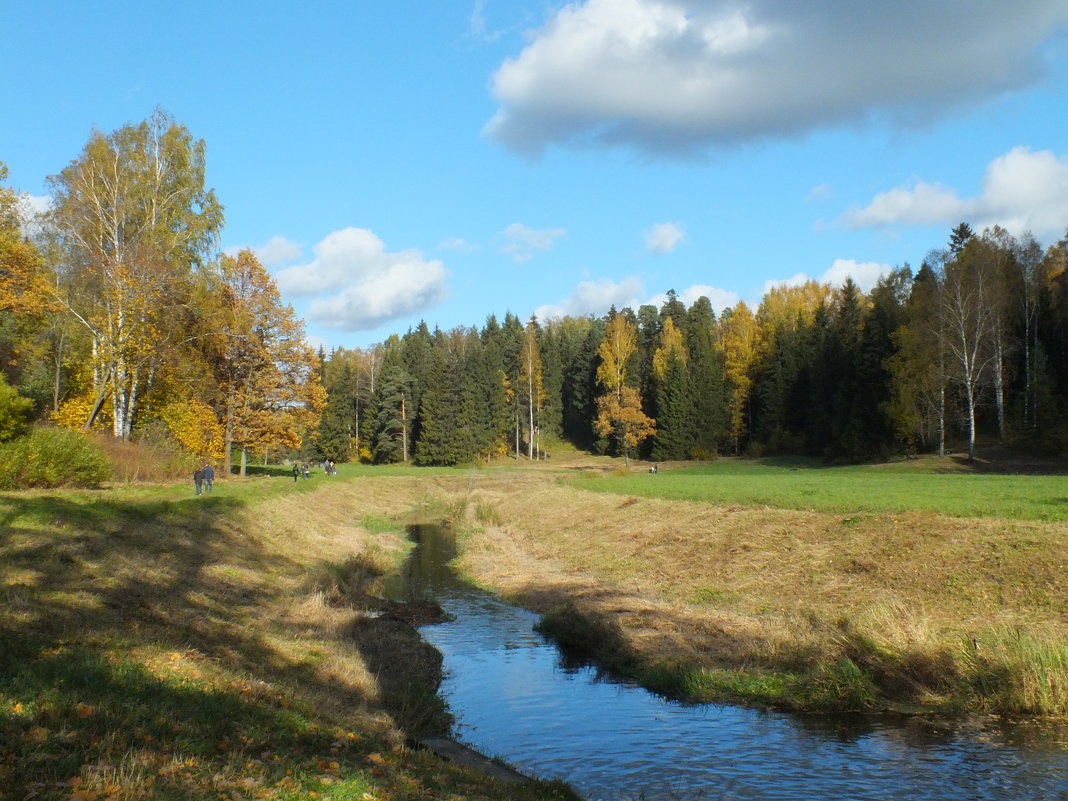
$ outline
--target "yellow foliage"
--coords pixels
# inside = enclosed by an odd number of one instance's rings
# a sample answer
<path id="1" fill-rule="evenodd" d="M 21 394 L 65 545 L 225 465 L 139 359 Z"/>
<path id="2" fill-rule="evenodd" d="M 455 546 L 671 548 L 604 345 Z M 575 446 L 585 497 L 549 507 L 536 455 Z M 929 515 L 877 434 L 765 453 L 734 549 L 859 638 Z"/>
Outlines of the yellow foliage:
<path id="1" fill-rule="evenodd" d="M 737 446 L 745 434 L 746 426 L 744 411 L 749 398 L 752 382 L 751 369 L 759 354 L 762 333 L 757 320 L 744 302 L 741 302 L 720 320 L 719 340 L 725 356 L 724 369 L 731 389 L 728 402 L 730 434 Z"/>
<path id="2" fill-rule="evenodd" d="M 668 317 L 665 321 L 660 337 L 660 343 L 653 356 L 653 373 L 658 378 L 663 378 L 666 372 L 671 355 L 673 354 L 684 363 L 687 358 L 687 352 L 683 332 L 675 326 L 673 318 Z"/>
<path id="3" fill-rule="evenodd" d="M 160 418 L 166 425 L 172 437 L 184 449 L 202 458 L 218 460 L 224 457 L 224 431 L 211 408 L 198 400 L 172 401 L 161 410 Z"/>
<path id="4" fill-rule="evenodd" d="M 82 394 L 66 399 L 58 409 L 50 414 L 50 421 L 60 427 L 77 431 L 83 430 L 85 424 L 92 410 L 95 399 L 91 394 Z M 98 431 L 107 431 L 111 426 L 110 403 L 104 402 L 91 430 Z"/>

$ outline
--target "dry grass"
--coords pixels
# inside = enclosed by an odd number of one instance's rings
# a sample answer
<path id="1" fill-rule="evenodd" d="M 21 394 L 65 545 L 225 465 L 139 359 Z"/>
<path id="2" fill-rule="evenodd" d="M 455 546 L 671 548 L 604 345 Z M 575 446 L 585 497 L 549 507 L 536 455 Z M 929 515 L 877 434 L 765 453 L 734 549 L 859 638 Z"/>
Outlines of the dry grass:
<path id="1" fill-rule="evenodd" d="M 403 746 L 410 734 L 440 731 L 446 719 L 434 691 L 440 676 L 440 657 L 408 626 L 364 613 L 381 577 L 408 552 L 402 525 L 384 532 L 381 521 L 427 505 L 428 482 L 412 476 L 384 480 L 298 484 L 270 479 L 224 482 L 209 496 L 194 498 L 189 487 L 130 487 L 94 493 L 14 493 L 0 496 L 0 799 L 77 799 L 306 798 L 449 798 L 478 800 L 574 797 L 561 786 L 506 787 Z M 376 520 L 373 531 L 359 521 Z"/>
<path id="2" fill-rule="evenodd" d="M 1055 675 L 1068 650 L 1068 596 L 1061 587 L 1068 556 L 1068 525 L 944 517 L 928 513 L 844 515 L 639 498 L 588 492 L 529 473 L 481 479 L 472 497 L 477 505 L 491 506 L 506 524 L 476 527 L 467 540 L 461 567 L 478 581 L 545 613 L 571 603 L 569 613 L 589 616 L 613 631 L 615 655 L 631 673 L 678 677 L 739 671 L 794 676 L 781 698 L 755 697 L 787 706 L 833 706 L 843 672 L 859 671 L 842 699 L 855 706 L 915 704 L 1068 716 L 1068 702 Z M 674 688 L 684 694 L 738 695 L 717 680 L 695 689 L 688 678 Z M 994 642 L 1011 655 L 983 645 L 978 660 L 965 654 L 961 643 Z M 988 686 L 993 674 L 1014 685 L 1008 692 Z M 1007 645 L 1004 630 L 1022 633 Z M 852 693 L 862 683 L 872 683 L 862 694 Z"/>

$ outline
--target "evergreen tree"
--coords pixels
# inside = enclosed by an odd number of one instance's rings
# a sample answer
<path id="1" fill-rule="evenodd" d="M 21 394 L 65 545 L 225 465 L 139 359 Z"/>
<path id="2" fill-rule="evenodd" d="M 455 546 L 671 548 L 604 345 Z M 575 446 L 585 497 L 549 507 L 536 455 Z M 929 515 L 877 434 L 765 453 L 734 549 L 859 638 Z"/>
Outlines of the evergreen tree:
<path id="1" fill-rule="evenodd" d="M 392 364 L 384 367 L 381 377 L 376 386 L 374 428 L 372 436 L 372 448 L 373 458 L 376 463 L 391 463 L 407 461 L 411 453 L 411 427 L 413 415 L 412 402 L 414 380 L 401 364 Z"/>
<path id="2" fill-rule="evenodd" d="M 674 460 L 687 458 L 693 440 L 689 399 L 689 385 L 687 369 L 687 352 L 682 331 L 676 327 L 673 317 L 667 316 L 664 321 L 659 343 L 652 361 L 654 404 L 658 430 L 651 440 L 650 457 L 656 461 Z"/>
<path id="3" fill-rule="evenodd" d="M 727 423 L 727 411 L 722 354 L 715 345 L 716 318 L 708 297 L 700 297 L 691 307 L 687 315 L 686 326 L 686 339 L 689 356 L 690 377 L 689 386 L 689 406 L 692 411 L 693 427 L 693 440 L 692 453 L 699 458 L 710 458 L 719 451 L 726 439 Z"/>
<path id="4" fill-rule="evenodd" d="M 356 430 L 356 401 L 357 393 L 356 378 L 350 365 L 344 364 L 335 380 L 327 388 L 327 401 L 320 418 L 315 441 L 316 451 L 321 458 L 345 463 L 351 458 Z M 325 376 L 325 368 L 320 373 Z"/>

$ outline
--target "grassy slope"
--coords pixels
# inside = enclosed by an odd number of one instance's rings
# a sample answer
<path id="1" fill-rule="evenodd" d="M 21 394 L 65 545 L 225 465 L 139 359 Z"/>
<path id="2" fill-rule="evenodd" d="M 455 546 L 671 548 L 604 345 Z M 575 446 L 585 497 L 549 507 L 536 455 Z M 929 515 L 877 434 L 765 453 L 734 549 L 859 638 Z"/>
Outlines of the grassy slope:
<path id="1" fill-rule="evenodd" d="M 571 797 L 560 787 L 507 788 L 403 746 L 406 731 L 432 731 L 441 719 L 431 692 L 438 677 L 438 656 L 404 625 L 367 619 L 353 607 L 379 574 L 396 564 L 406 551 L 402 528 L 387 521 L 425 502 L 441 478 L 430 472 L 400 472 L 352 481 L 262 479 L 222 482 L 211 496 L 191 497 L 191 487 L 124 488 L 95 492 L 0 494 L 0 798 L 13 799 L 264 799 L 522 799 Z"/>
<path id="2" fill-rule="evenodd" d="M 552 483 L 536 477 L 480 481 L 476 503 L 503 524 L 478 527 L 468 539 L 463 566 L 475 579 L 549 615 L 548 629 L 659 689 L 696 700 L 733 699 L 800 709 L 866 709 L 898 706 L 1068 716 L 1068 594 L 1062 589 L 1068 558 L 1068 524 L 1033 520 L 1064 504 L 1063 478 L 1034 482 L 1045 489 L 1022 506 L 1003 501 L 993 516 L 952 517 L 906 503 L 886 512 L 884 494 L 866 488 L 878 470 L 794 470 L 758 463 L 733 463 L 702 470 L 616 476 L 597 471 L 589 478 Z M 1020 477 L 984 475 L 982 483 L 958 482 L 913 467 L 902 470 L 901 499 L 928 487 L 948 506 L 966 510 L 993 503 L 1021 488 Z M 829 502 L 808 504 L 806 489 L 816 486 Z M 734 477 L 739 497 L 732 495 L 726 477 Z"/>

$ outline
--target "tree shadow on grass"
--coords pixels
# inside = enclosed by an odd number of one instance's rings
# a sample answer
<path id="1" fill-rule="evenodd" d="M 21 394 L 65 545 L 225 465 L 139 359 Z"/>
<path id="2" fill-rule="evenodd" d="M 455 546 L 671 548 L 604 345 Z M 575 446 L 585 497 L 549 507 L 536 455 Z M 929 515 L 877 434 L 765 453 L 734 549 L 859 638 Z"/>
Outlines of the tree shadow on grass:
<path id="1" fill-rule="evenodd" d="M 318 755 L 328 764 L 342 759 L 329 732 L 316 733 L 284 708 L 284 694 L 270 690 L 270 684 L 309 688 L 357 707 L 368 702 L 352 685 L 324 679 L 312 665 L 281 652 L 256 629 L 242 624 L 246 617 L 278 601 L 281 590 L 269 581 L 246 580 L 246 576 L 300 572 L 303 566 L 267 549 L 231 522 L 243 505 L 238 499 L 215 496 L 171 501 L 117 501 L 108 496 L 26 495 L 0 496 L 0 798 L 6 790 L 21 800 L 31 789 L 40 798 L 69 796 L 86 774 L 104 765 L 130 778 L 140 770 L 168 788 L 168 798 L 204 798 L 206 789 L 196 768 L 183 769 L 168 783 L 166 770 L 185 759 L 224 773 L 238 752 L 256 761 L 275 748 Z M 185 680 L 173 667 L 191 653 Z M 152 659 L 176 661 L 152 671 Z M 234 684 L 236 675 L 257 678 Z"/>

